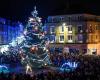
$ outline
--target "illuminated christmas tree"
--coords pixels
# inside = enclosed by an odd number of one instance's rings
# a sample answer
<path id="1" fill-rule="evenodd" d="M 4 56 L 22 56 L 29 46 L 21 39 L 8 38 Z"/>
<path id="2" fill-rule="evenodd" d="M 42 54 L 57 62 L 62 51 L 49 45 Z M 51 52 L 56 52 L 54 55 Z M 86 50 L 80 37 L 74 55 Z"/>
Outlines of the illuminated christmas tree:
<path id="1" fill-rule="evenodd" d="M 31 13 L 32 15 L 33 16 L 29 17 L 28 24 L 26 26 L 24 33 L 23 41 L 18 45 L 20 45 L 20 49 L 19 52 L 21 56 L 21 60 L 23 64 L 28 64 L 33 67 L 40 67 L 44 65 L 50 64 L 50 62 L 48 52 L 47 45 L 48 47 L 49 41 L 47 37 L 46 37 L 44 32 L 43 29 L 42 25 L 41 18 L 37 16 L 38 14 L 37 9 L 36 11 L 36 7 L 34 7 L 34 11 Z"/>
<path id="2" fill-rule="evenodd" d="M 26 73 L 28 73 L 28 71 L 32 72 L 32 69 L 35 68 L 41 68 L 42 66 L 46 66 L 50 64 L 51 64 L 51 63 L 48 52 L 48 47 L 49 41 L 47 37 L 44 35 L 46 34 L 43 30 L 42 21 L 41 23 L 41 18 L 37 16 L 38 14 L 37 9 L 36 11 L 36 7 L 34 7 L 34 11 L 30 14 L 32 14 L 31 18 L 30 16 L 29 19 L 24 31 L 23 34 L 22 34 L 19 36 L 14 40 L 6 46 L 1 48 L 0 52 L 2 56 L 8 56 L 10 57 L 5 60 L 6 59 L 2 57 L 2 59 L 0 59 L 0 63 L 3 64 L 8 64 L 12 65 L 15 64 L 19 64 L 17 65 L 26 68 Z"/>

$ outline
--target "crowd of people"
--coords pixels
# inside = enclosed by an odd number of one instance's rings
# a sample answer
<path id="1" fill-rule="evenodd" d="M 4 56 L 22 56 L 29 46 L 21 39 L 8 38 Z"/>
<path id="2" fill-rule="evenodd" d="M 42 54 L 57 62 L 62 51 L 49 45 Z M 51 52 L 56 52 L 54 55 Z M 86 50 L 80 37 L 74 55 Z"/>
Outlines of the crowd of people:
<path id="1" fill-rule="evenodd" d="M 73 59 L 76 59 L 80 61 L 80 65 L 79 66 L 75 71 L 71 72 L 62 72 L 64 73 L 52 70 L 42 71 L 41 72 L 36 74 L 34 72 L 32 75 L 24 74 L 17 74 L 13 73 L 5 74 L 1 73 L 0 76 L 0 80 L 100 80 L 100 56 L 74 56 Z"/>
<path id="2" fill-rule="evenodd" d="M 17 55 L 19 54 L 12 54 L 0 53 L 0 64 L 11 64 L 17 66 L 15 65 L 19 63 L 21 58 L 19 58 L 21 57 Z"/>
<path id="3" fill-rule="evenodd" d="M 1 73 L 0 76 L 0 80 L 100 80 L 100 56 L 92 55 L 76 55 L 78 56 L 74 55 L 76 56 L 72 55 L 66 55 L 64 54 L 63 56 L 55 54 L 54 54 L 50 57 L 55 57 L 57 60 L 58 58 L 58 60 L 63 58 L 67 60 L 69 59 L 74 61 L 78 61 L 79 63 L 78 67 L 73 71 L 69 72 L 62 72 L 54 70 L 48 69 L 49 70 L 44 70 L 39 73 L 34 74 L 36 73 L 34 73 L 30 75 L 28 74 L 21 74 L 23 73 L 17 74 L 13 73 L 5 74 Z M 56 65 L 55 62 L 54 65 Z M 59 65 L 59 63 L 56 64 Z M 57 56 L 54 56 L 55 55 Z M 53 59 L 52 60 L 53 62 Z"/>
<path id="4" fill-rule="evenodd" d="M 50 54 L 50 59 L 53 65 L 58 66 L 60 66 L 64 63 L 68 61 L 73 62 L 79 62 L 79 60 L 78 59 L 74 59 L 76 58 L 72 55 L 69 55 L 65 53 L 65 54 L 60 53 L 62 54 L 55 53 L 54 54 Z M 72 56 L 73 56 L 73 57 L 72 58 Z"/>
<path id="5" fill-rule="evenodd" d="M 63 72 L 59 71 L 49 68 L 48 67 L 46 71 L 46 69 L 41 71 L 38 72 L 40 73 L 37 73 L 33 71 L 33 73 L 31 75 L 23 73 L 10 73 L 4 74 L 3 71 L 0 75 L 0 80 L 100 80 L 100 56 L 94 55 L 75 55 L 67 53 L 61 53 L 55 52 L 53 53 L 49 53 L 51 62 L 52 62 L 52 65 L 56 67 L 60 67 L 63 63 L 70 60 L 71 61 L 77 62 L 79 63 L 76 69 L 73 71 L 68 72 L 66 71 Z M 10 63 L 14 65 L 15 62 L 15 64 L 20 62 L 19 59 L 20 61 L 20 56 L 16 55 L 17 54 L 10 55 L 6 55 L 0 54 L 0 61 L 1 65 L 3 63 Z"/>

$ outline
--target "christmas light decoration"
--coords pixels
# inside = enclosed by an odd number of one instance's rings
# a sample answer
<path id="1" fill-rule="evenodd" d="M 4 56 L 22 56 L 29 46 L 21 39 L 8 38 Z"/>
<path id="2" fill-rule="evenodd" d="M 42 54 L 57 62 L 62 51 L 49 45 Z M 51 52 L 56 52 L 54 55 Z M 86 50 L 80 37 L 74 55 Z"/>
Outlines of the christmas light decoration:
<path id="1" fill-rule="evenodd" d="M 51 63 L 49 57 L 48 52 L 47 45 L 49 45 L 49 42 L 47 37 L 45 36 L 42 26 L 41 18 L 37 16 L 38 14 L 38 10 L 37 12 L 36 7 L 34 7 L 34 10 L 31 15 L 33 16 L 31 17 L 29 17 L 29 19 L 24 31 L 23 30 L 23 35 L 21 35 L 19 36 L 10 43 L 9 44 L 9 48 L 8 46 L 9 51 L 5 53 L 9 53 L 7 54 L 10 55 L 8 54 L 13 55 L 17 54 L 17 56 L 20 56 L 20 64 L 24 66 L 24 68 L 27 67 L 26 69 L 26 73 L 29 71 L 27 70 L 31 68 L 31 72 L 33 67 L 38 68 L 39 68 L 43 66 L 44 64 L 44 66 L 49 64 Z M 6 52 L 5 48 L 2 48 L 1 50 L 2 54 L 5 50 Z"/>
<path id="2" fill-rule="evenodd" d="M 69 61 L 64 63 L 63 63 L 60 68 L 61 71 L 71 71 L 75 70 L 78 66 L 78 62 L 73 62 Z"/>

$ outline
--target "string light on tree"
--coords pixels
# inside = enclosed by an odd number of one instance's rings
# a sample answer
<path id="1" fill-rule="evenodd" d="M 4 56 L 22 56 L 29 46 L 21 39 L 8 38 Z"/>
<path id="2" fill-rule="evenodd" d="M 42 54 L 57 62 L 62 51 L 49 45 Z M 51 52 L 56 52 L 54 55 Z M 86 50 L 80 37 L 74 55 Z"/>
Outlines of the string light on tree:
<path id="1" fill-rule="evenodd" d="M 29 19 L 26 26 L 24 32 L 23 30 L 23 35 L 20 36 L 16 39 L 11 42 L 9 46 L 10 46 L 9 51 L 10 51 L 9 54 L 11 53 L 12 54 L 18 54 L 20 57 L 20 63 L 26 67 L 27 67 L 26 70 L 26 74 L 30 68 L 30 70 L 31 72 L 33 67 L 39 68 L 37 67 L 41 68 L 40 67 L 45 64 L 50 64 L 50 60 L 47 52 L 48 50 L 46 46 L 47 44 L 45 43 L 49 41 L 48 40 L 44 33 L 42 25 L 41 18 L 36 15 L 38 15 L 38 11 L 36 9 L 36 5 L 34 8 L 34 12 L 33 10 L 31 14 L 33 16 L 29 17 Z M 0 51 L 3 52 L 4 52 L 4 48 Z"/>
<path id="2" fill-rule="evenodd" d="M 34 8 L 34 12 L 33 10 L 31 14 L 32 16 L 33 17 L 29 17 L 28 23 L 25 30 L 24 35 L 25 33 L 25 41 L 23 41 L 23 44 L 25 44 L 25 47 L 24 45 L 22 49 L 26 52 L 23 54 L 27 55 L 28 58 L 24 59 L 29 61 L 25 61 L 31 64 L 34 66 L 39 63 L 39 66 L 43 65 L 45 63 L 46 64 L 50 63 L 49 57 L 47 57 L 48 53 L 46 52 L 48 51 L 46 45 L 47 45 L 46 42 L 49 42 L 47 40 L 44 32 L 42 26 L 41 18 L 36 15 L 38 15 L 38 11 L 36 9 L 36 5 Z M 45 61 L 46 58 L 47 58 L 49 59 Z M 35 65 L 32 64 L 34 64 L 35 61 Z M 42 62 L 37 62 L 40 61 Z M 38 67 L 37 65 L 36 67 Z M 34 53 L 36 54 L 33 54 Z M 34 62 L 33 61 L 34 59 Z"/>

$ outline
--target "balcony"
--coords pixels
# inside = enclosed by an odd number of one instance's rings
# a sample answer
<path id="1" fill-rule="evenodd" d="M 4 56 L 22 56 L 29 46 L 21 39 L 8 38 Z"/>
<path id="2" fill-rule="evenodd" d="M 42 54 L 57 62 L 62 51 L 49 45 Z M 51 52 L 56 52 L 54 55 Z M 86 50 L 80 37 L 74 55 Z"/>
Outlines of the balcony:
<path id="1" fill-rule="evenodd" d="M 72 31 L 68 31 L 69 34 L 72 34 Z"/>
<path id="2" fill-rule="evenodd" d="M 73 40 L 68 40 L 68 43 L 73 43 Z"/>

